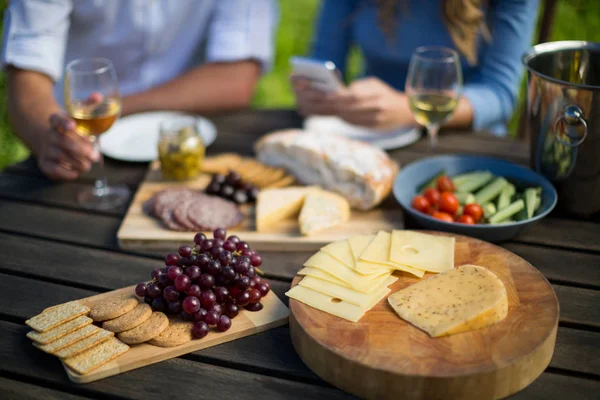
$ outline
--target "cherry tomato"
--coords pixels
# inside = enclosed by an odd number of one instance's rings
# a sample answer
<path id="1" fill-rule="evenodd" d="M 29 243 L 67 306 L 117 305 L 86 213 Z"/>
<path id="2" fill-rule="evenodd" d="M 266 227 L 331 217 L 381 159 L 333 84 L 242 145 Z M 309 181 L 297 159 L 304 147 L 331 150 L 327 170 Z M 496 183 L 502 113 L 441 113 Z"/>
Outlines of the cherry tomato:
<path id="1" fill-rule="evenodd" d="M 452 215 L 456 214 L 459 207 L 459 202 L 453 194 L 449 192 L 443 192 L 441 195 L 439 205 L 439 209 Z"/>
<path id="2" fill-rule="evenodd" d="M 452 216 L 445 212 L 437 211 L 433 213 L 432 217 L 443 221 L 450 222 L 454 222 Z"/>
<path id="3" fill-rule="evenodd" d="M 434 206 L 430 206 L 428 210 L 427 209 L 427 214 L 431 216 L 438 211 Z"/>
<path id="4" fill-rule="evenodd" d="M 427 212 L 430 206 L 430 204 L 427 198 L 421 195 L 417 195 L 413 198 L 412 203 L 412 207 L 415 209 L 424 213 L 428 213 Z"/>
<path id="5" fill-rule="evenodd" d="M 439 177 L 436 182 L 437 189 L 441 192 L 454 192 L 455 188 L 453 183 L 450 177 L 444 175 L 440 177 Z"/>
<path id="6" fill-rule="evenodd" d="M 428 188 L 424 191 L 424 195 L 427 199 L 431 205 L 438 205 L 440 198 L 440 193 L 437 189 L 433 188 Z"/>
<path id="7" fill-rule="evenodd" d="M 479 222 L 481 219 L 483 215 L 483 211 L 481 206 L 480 205 L 476 203 L 471 203 L 473 204 L 469 204 L 464 207 L 463 214 L 468 215 L 472 217 L 475 223 Z"/>
<path id="8" fill-rule="evenodd" d="M 465 224 L 475 224 L 475 222 L 472 216 L 471 215 L 463 214 L 458 218 L 457 222 Z"/>

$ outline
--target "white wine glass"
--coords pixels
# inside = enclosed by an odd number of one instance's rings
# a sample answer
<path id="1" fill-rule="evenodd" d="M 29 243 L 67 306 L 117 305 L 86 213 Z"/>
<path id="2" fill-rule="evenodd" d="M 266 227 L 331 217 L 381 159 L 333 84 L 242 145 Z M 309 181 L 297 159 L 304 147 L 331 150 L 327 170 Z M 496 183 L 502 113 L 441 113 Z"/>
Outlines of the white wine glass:
<path id="1" fill-rule="evenodd" d="M 405 90 L 408 97 L 411 110 L 418 123 L 426 127 L 430 143 L 430 148 L 434 148 L 437 144 L 438 131 L 441 125 L 451 117 L 458 103 L 462 88 L 462 70 L 457 52 L 449 48 L 434 46 L 425 46 L 418 48 L 413 52 L 409 67 Z"/>
<path id="2" fill-rule="evenodd" d="M 101 177 L 96 180 L 94 186 L 83 190 L 78 193 L 78 201 L 84 208 L 105 210 L 117 207 L 125 203 L 130 198 L 130 190 L 124 185 L 109 186 L 103 169 L 104 165 L 103 157 L 100 148 L 100 136 L 110 128 L 119 116 L 121 108 L 121 101 L 117 76 L 111 61 L 103 58 L 83 58 L 71 61 L 66 67 L 64 83 L 65 103 L 67 111 L 76 124 L 76 130 L 79 135 L 89 137 L 99 155 L 100 171 Z"/>

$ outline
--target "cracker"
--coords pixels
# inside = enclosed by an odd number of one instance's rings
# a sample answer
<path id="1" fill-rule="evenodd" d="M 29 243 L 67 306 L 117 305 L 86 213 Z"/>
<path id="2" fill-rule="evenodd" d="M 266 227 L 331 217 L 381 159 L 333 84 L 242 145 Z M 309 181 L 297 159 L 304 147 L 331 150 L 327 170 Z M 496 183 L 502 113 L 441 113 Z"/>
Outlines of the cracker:
<path id="1" fill-rule="evenodd" d="M 161 347 L 174 347 L 189 342 L 193 339 L 192 328 L 194 324 L 191 322 L 179 320 L 171 320 L 168 327 L 160 334 L 156 337 L 149 341 L 150 344 Z"/>
<path id="2" fill-rule="evenodd" d="M 62 359 L 72 357 L 104 341 L 114 337 L 114 333 L 103 329 L 99 329 L 98 331 L 90 336 L 58 351 L 54 355 Z"/>
<path id="3" fill-rule="evenodd" d="M 129 350 L 129 346 L 121 342 L 117 339 L 113 337 L 91 348 L 72 357 L 64 359 L 63 362 L 70 368 L 80 374 L 86 374 L 93 370 L 98 368 L 126 352 Z"/>
<path id="4" fill-rule="evenodd" d="M 165 314 L 161 312 L 153 312 L 151 316 L 144 322 L 133 329 L 118 333 L 118 338 L 125 343 L 130 344 L 139 344 L 150 340 L 156 337 L 166 329 L 169 325 L 169 321 Z"/>
<path id="5" fill-rule="evenodd" d="M 132 295 L 120 295 L 111 297 L 106 300 L 102 301 L 91 307 L 89 316 L 95 321 L 103 321 L 116 318 L 134 309 L 139 303 L 138 299 Z"/>
<path id="6" fill-rule="evenodd" d="M 266 186 L 264 187 L 267 188 L 281 188 L 286 187 L 291 185 L 295 183 L 295 179 L 292 175 L 287 175 L 281 179 Z"/>
<path id="7" fill-rule="evenodd" d="M 146 321 L 152 315 L 152 309 L 148 304 L 140 303 L 133 309 L 117 318 L 110 320 L 104 322 L 102 326 L 103 328 L 116 333 L 132 329 Z"/>
<path id="8" fill-rule="evenodd" d="M 281 179 L 286 175 L 284 169 L 280 168 L 275 168 L 269 167 L 262 175 L 255 180 L 255 184 L 261 188 L 273 183 Z"/>
<path id="9" fill-rule="evenodd" d="M 72 320 L 80 316 L 85 315 L 91 310 L 87 307 L 82 305 L 75 301 L 62 304 L 47 310 L 33 317 L 25 322 L 28 326 L 39 332 L 45 332 L 59 325 Z"/>
<path id="10" fill-rule="evenodd" d="M 35 346 L 46 353 L 53 354 L 62 349 L 75 343 L 88 337 L 97 332 L 100 328 L 93 325 L 87 325 L 82 328 L 72 332 L 66 335 L 59 339 L 49 343 L 45 345 L 38 345 L 34 343 Z"/>
<path id="11" fill-rule="evenodd" d="M 31 331 L 27 333 L 27 337 L 32 340 L 42 345 L 47 344 L 60 338 L 72 332 L 85 326 L 90 325 L 93 321 L 92 319 L 86 316 L 80 316 L 70 321 L 60 325 L 52 329 L 42 333 L 35 331 Z"/>
<path id="12" fill-rule="evenodd" d="M 243 180 L 253 183 L 254 178 L 258 177 L 265 171 L 267 167 L 263 164 L 253 159 L 247 158 L 237 169 Z"/>
<path id="13" fill-rule="evenodd" d="M 202 165 L 203 172 L 211 174 L 223 174 L 227 173 L 229 169 L 234 169 L 242 163 L 242 159 L 239 155 L 232 153 L 225 153 L 218 155 L 214 156 L 206 157 Z"/>

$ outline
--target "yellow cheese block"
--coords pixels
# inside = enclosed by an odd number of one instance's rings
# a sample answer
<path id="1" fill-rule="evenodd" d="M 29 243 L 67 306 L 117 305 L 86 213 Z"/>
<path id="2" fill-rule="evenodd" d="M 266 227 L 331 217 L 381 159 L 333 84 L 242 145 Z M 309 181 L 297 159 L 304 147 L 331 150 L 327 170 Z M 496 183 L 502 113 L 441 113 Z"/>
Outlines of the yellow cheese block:
<path id="1" fill-rule="evenodd" d="M 393 230 L 391 238 L 390 260 L 396 263 L 408 266 L 422 270 L 437 273 L 446 271 L 454 268 L 454 249 L 455 239 L 452 237 L 433 235 L 411 231 L 397 230 Z"/>
<path id="2" fill-rule="evenodd" d="M 368 285 L 362 286 L 358 288 L 354 288 L 349 285 L 345 282 L 322 270 L 317 268 L 307 267 L 302 269 L 296 274 L 303 276 L 311 276 L 321 280 L 337 284 L 337 285 L 347 287 L 362 293 L 371 293 L 381 287 L 386 280 L 391 276 L 389 273 L 383 274 L 378 278 L 372 280 Z"/>
<path id="3" fill-rule="evenodd" d="M 338 241 L 335 241 L 321 248 L 321 250 L 327 253 L 345 265 L 350 268 L 355 268 L 355 262 L 352 253 L 349 241 L 347 240 L 342 240 Z"/>
<path id="4" fill-rule="evenodd" d="M 300 230 L 303 235 L 312 235 L 327 229 L 341 224 L 349 220 L 350 216 L 350 206 L 347 200 L 341 195 L 323 190 L 312 190 L 306 197 L 302 208 L 299 217 Z"/>
<path id="5" fill-rule="evenodd" d="M 421 269 L 414 268 L 409 266 L 400 264 L 389 260 L 391 241 L 391 234 L 381 230 L 372 241 L 367 248 L 363 250 L 360 256 L 360 261 L 365 261 L 376 264 L 382 265 L 389 268 L 406 272 L 421 278 L 423 277 L 425 272 Z M 356 265 L 362 267 L 363 264 L 360 262 Z"/>
<path id="6" fill-rule="evenodd" d="M 354 289 L 359 290 L 363 289 L 373 280 L 379 278 L 385 274 L 389 275 L 389 272 L 375 273 L 367 275 L 360 274 L 337 260 L 327 253 L 320 251 L 311 257 L 304 263 L 304 267 L 311 267 L 320 269 L 330 274 L 343 281 Z"/>
<path id="7" fill-rule="evenodd" d="M 366 307 L 360 307 L 337 298 L 332 297 L 300 285 L 297 285 L 285 293 L 289 297 L 299 301 L 317 309 L 339 317 L 354 322 L 356 322 L 362 318 L 365 312 L 369 310 L 389 293 L 390 289 L 386 288 L 382 289 L 371 301 Z"/>
<path id="8" fill-rule="evenodd" d="M 261 232 L 266 230 L 280 222 L 298 214 L 303 206 L 306 195 L 316 187 L 289 187 L 281 189 L 269 189 L 261 190 L 257 198 L 256 207 L 256 223 L 257 231 Z"/>
<path id="9" fill-rule="evenodd" d="M 433 337 L 444 336 L 486 327 L 503 320 L 508 312 L 508 303 L 507 292 L 503 282 L 493 273 L 484 267 L 472 265 L 463 265 L 414 284 L 389 296 L 388 302 L 400 317 L 426 332 Z"/>
<path id="10" fill-rule="evenodd" d="M 306 287 L 319 292 L 342 300 L 361 307 L 367 307 L 379 293 L 383 289 L 395 282 L 398 278 L 391 276 L 389 277 L 371 293 L 362 293 L 347 287 L 342 286 L 310 276 L 306 276 L 300 281 L 299 285 Z"/>

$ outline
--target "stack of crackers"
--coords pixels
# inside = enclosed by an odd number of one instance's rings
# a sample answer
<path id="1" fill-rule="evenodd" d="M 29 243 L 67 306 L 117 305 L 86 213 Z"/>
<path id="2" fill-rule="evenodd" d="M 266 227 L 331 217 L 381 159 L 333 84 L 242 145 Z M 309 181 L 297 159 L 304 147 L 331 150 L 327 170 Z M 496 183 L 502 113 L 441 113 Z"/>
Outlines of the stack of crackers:
<path id="1" fill-rule="evenodd" d="M 291 175 L 287 174 L 285 170 L 281 168 L 270 167 L 250 157 L 242 157 L 234 153 L 223 153 L 215 156 L 206 157 L 203 164 L 203 172 L 210 174 L 225 174 L 230 171 L 234 171 L 238 173 L 244 181 L 249 182 L 260 189 L 267 188 L 277 188 L 290 186 L 295 183 L 295 178 Z"/>

